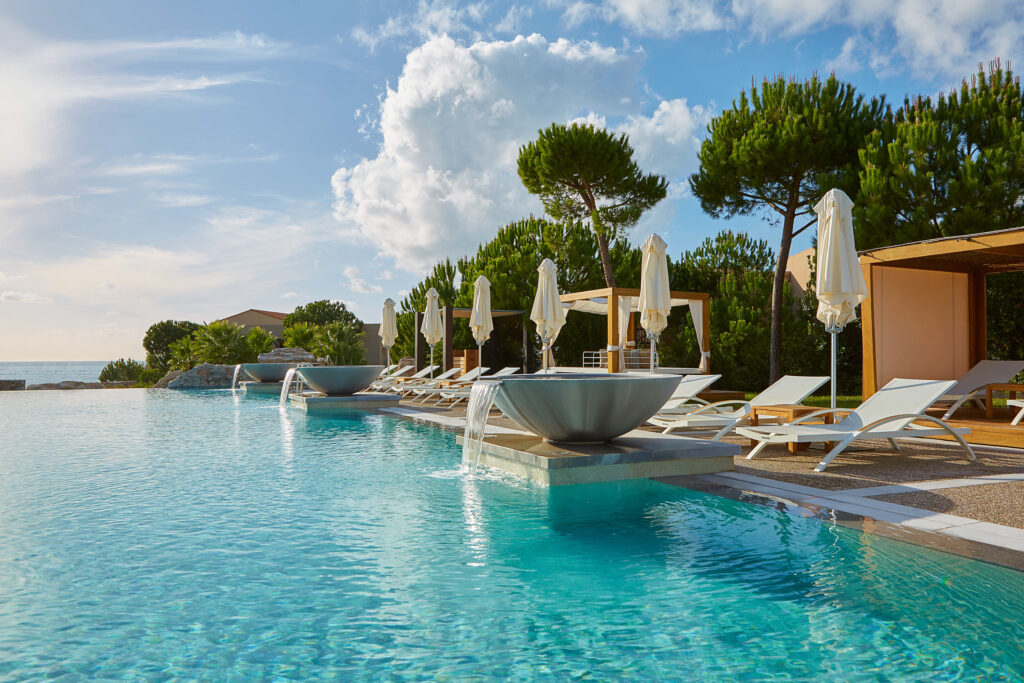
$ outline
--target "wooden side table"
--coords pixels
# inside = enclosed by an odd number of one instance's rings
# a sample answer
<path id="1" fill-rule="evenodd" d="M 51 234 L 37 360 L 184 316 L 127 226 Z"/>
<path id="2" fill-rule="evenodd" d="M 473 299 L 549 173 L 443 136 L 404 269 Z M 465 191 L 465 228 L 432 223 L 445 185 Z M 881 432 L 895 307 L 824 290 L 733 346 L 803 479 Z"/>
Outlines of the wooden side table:
<path id="1" fill-rule="evenodd" d="M 780 405 L 756 406 L 751 407 L 750 426 L 758 426 L 760 417 L 778 417 L 784 423 L 788 423 L 814 412 L 822 410 L 821 408 L 796 404 L 784 404 Z M 800 443 L 792 442 L 787 445 L 790 453 L 795 453 L 808 449 L 811 443 Z M 831 413 L 821 416 L 821 422 L 825 424 L 832 424 L 835 415 Z M 826 442 L 826 450 L 831 449 L 831 444 Z M 756 444 L 756 440 L 751 440 L 751 446 Z"/>
<path id="2" fill-rule="evenodd" d="M 993 391 L 1007 392 L 1009 400 L 1016 400 L 1018 392 L 1024 392 L 1024 384 L 1004 383 L 998 383 L 994 384 L 989 384 L 985 386 L 986 398 L 986 418 L 994 418 Z"/>

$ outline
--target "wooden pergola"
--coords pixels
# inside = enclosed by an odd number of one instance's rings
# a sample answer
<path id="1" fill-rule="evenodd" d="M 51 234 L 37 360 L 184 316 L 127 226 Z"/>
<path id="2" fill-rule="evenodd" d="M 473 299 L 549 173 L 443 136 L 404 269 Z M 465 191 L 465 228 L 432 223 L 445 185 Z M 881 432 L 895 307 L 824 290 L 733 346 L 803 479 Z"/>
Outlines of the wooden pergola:
<path id="1" fill-rule="evenodd" d="M 860 252 L 860 261 L 870 296 L 861 306 L 863 347 L 863 390 L 865 399 L 895 376 L 927 379 L 956 379 L 987 355 L 986 302 L 986 279 L 989 274 L 1024 271 L 1024 231 L 1024 227 L 929 240 Z M 1014 445 L 1020 445 L 1022 436 L 1014 436 Z M 972 429 L 981 436 L 977 424 Z"/>
<path id="2" fill-rule="evenodd" d="M 607 347 L 612 348 L 621 347 L 626 341 L 633 341 L 635 330 L 635 320 L 628 326 L 625 339 L 620 339 L 620 330 L 619 319 L 620 309 L 619 302 L 622 297 L 640 298 L 640 289 L 613 287 L 565 294 L 561 295 L 561 301 L 565 304 L 587 301 L 606 306 L 605 314 L 607 318 Z M 670 297 L 673 301 L 673 305 L 685 305 L 688 301 L 700 302 L 702 313 L 701 328 L 703 333 L 701 337 L 701 371 L 705 373 L 709 372 L 710 337 L 710 295 L 706 293 L 678 291 L 670 291 Z M 608 372 L 612 373 L 621 371 L 618 353 L 608 353 Z"/>

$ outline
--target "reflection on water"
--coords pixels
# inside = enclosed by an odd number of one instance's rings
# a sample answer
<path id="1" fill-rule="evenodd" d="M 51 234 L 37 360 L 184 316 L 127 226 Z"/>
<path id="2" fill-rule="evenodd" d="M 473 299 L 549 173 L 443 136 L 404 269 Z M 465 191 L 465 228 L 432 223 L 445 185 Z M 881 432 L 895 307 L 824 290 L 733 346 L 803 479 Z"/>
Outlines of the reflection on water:
<path id="1" fill-rule="evenodd" d="M 1018 573 L 763 507 L 642 480 L 546 489 L 485 471 L 472 479 L 457 476 L 461 456 L 453 434 L 369 413 L 322 419 L 278 410 L 275 398 L 232 400 L 229 391 L 50 392 L 0 400 L 0 678 L 367 679 L 473 677 L 533 679 L 818 680 L 940 680 L 1021 678 L 1020 614 L 1024 614 L 1024 581 Z"/>

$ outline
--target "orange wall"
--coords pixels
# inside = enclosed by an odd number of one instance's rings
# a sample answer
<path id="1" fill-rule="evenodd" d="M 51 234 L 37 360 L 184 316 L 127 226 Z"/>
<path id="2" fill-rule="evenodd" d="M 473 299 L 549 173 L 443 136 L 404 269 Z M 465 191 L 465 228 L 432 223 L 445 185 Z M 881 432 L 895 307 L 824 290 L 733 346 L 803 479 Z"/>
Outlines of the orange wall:
<path id="1" fill-rule="evenodd" d="M 871 286 L 878 387 L 882 386 L 894 377 L 922 379 L 956 379 L 969 370 L 968 280 L 966 274 L 890 267 L 874 267 Z"/>

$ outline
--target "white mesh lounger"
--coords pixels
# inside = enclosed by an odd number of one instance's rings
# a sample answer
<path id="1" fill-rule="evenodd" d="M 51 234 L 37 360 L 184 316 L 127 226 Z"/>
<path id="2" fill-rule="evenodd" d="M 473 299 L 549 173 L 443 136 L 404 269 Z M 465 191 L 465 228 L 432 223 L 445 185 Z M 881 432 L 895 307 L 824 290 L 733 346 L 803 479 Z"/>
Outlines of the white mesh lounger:
<path id="1" fill-rule="evenodd" d="M 807 377 L 786 375 L 781 378 L 749 401 L 734 400 L 717 402 L 702 406 L 687 413 L 674 415 L 669 413 L 656 415 L 648 421 L 652 424 L 664 428 L 663 433 L 668 434 L 680 429 L 701 432 L 714 432 L 712 440 L 717 441 L 737 427 L 748 421 L 752 406 L 785 405 L 799 404 L 830 379 L 828 377 L 818 376 Z"/>
<path id="2" fill-rule="evenodd" d="M 856 439 L 887 439 L 895 451 L 900 452 L 894 440 L 900 438 L 950 436 L 964 448 L 971 460 L 975 459 L 974 452 L 961 436 L 970 432 L 968 428 L 953 428 L 940 419 L 923 414 L 940 396 L 946 395 L 956 382 L 952 381 L 920 380 L 895 378 L 853 411 L 827 409 L 813 412 L 786 425 L 736 428 L 737 434 L 759 441 L 746 457 L 750 460 L 769 444 L 834 442 L 835 445 L 815 468 L 816 472 L 822 472 L 834 458 Z M 849 413 L 837 424 L 802 424 L 808 421 L 839 413 Z M 919 422 L 927 422 L 930 426 L 923 426 Z"/>
<path id="3" fill-rule="evenodd" d="M 982 400 L 977 394 L 984 391 L 986 385 L 991 384 L 1008 383 L 1013 377 L 1024 369 L 1024 361 L 982 360 L 956 381 L 948 392 L 935 401 L 943 403 L 949 402 L 953 403 L 941 418 L 946 421 L 967 401 L 974 400 L 980 407 L 984 408 Z"/>

